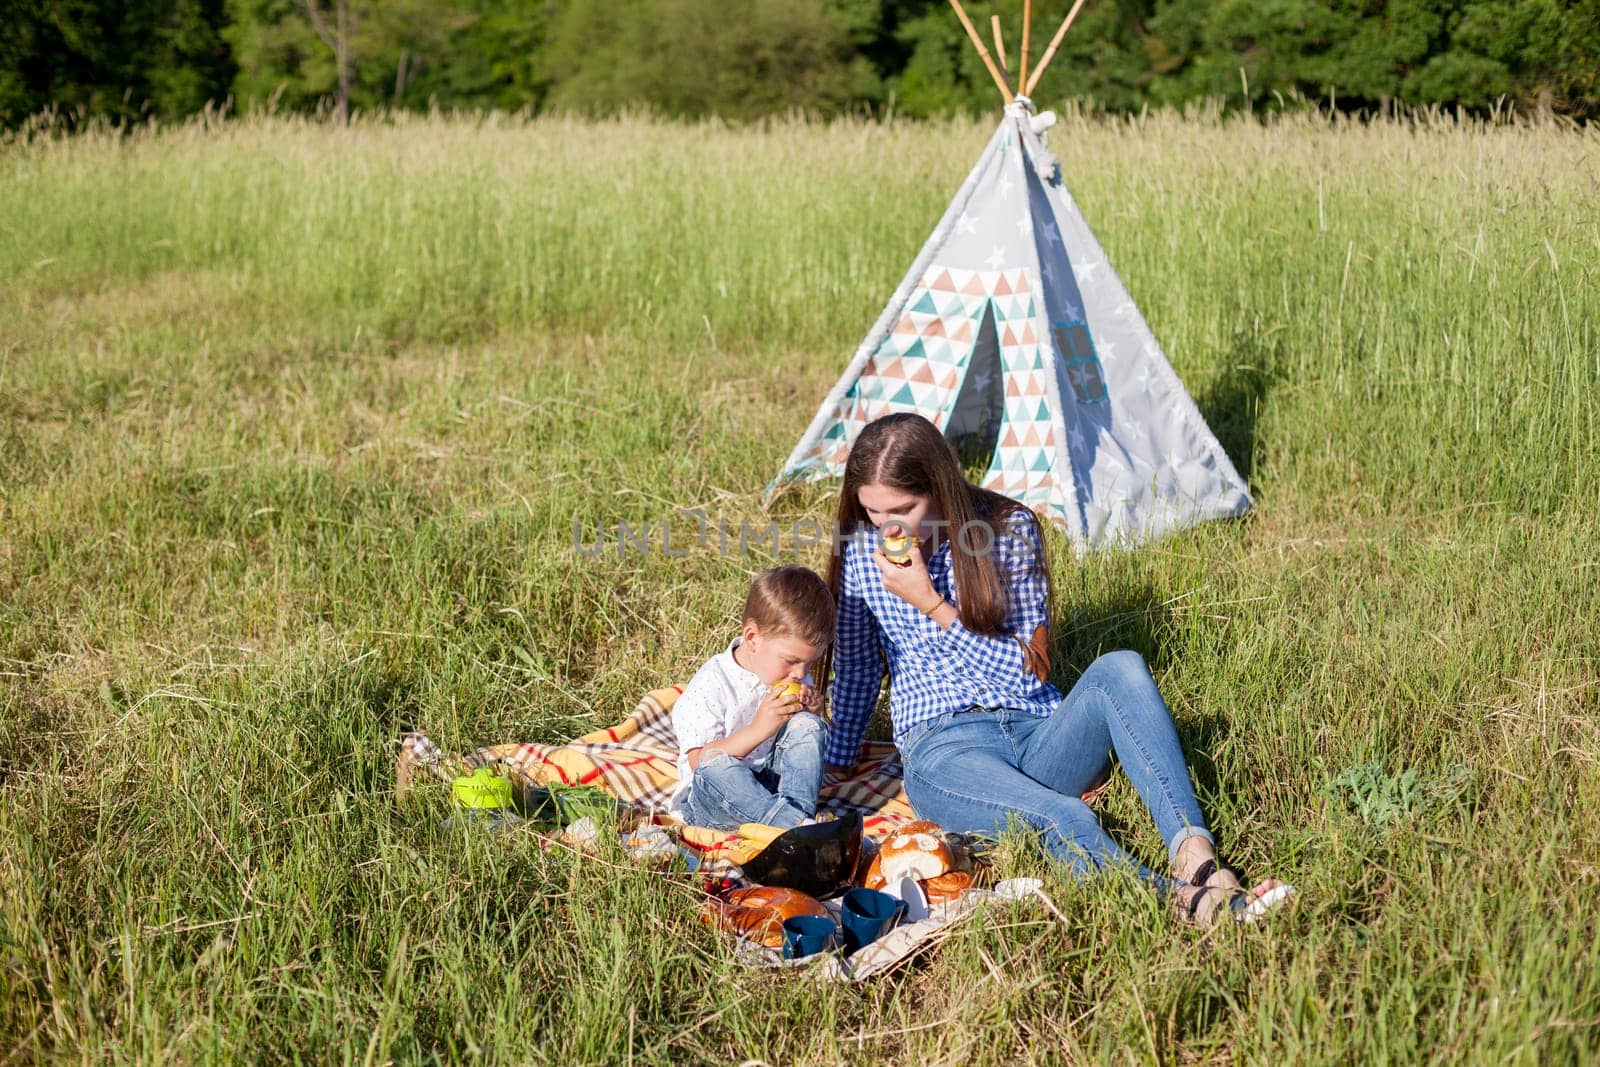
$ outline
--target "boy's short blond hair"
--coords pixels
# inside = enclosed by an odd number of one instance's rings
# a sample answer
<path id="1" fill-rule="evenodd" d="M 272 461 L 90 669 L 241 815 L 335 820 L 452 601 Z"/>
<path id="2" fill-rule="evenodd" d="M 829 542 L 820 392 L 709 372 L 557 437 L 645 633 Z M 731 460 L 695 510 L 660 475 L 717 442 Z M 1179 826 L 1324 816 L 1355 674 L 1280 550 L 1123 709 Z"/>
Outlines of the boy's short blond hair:
<path id="1" fill-rule="evenodd" d="M 761 571 L 753 581 L 748 592 L 743 615 L 744 622 L 753 622 L 765 636 L 790 636 L 821 647 L 832 643 L 835 629 L 835 601 L 824 580 L 813 570 L 800 565 L 784 565 Z"/>

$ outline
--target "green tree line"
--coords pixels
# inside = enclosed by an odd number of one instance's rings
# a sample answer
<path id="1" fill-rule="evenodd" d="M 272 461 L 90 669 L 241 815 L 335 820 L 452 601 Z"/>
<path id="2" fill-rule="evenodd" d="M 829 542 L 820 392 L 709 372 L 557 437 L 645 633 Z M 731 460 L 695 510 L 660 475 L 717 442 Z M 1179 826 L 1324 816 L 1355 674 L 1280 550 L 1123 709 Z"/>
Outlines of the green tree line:
<path id="1" fill-rule="evenodd" d="M 995 106 L 998 93 L 945 0 L 264 0 L 0 0 L 0 123 L 12 126 L 47 108 L 68 116 L 179 118 L 210 105 L 307 111 L 391 108 L 561 109 L 599 115 L 643 105 L 674 115 L 747 119 L 798 108 L 825 114 L 862 110 L 919 116 Z M 1600 0 L 1089 0 L 1034 95 L 1046 102 L 1073 96 L 1116 111 L 1222 97 L 1230 106 L 1270 107 L 1304 100 L 1346 109 L 1385 110 L 1395 105 L 1504 106 L 1591 118 L 1600 113 Z M 1001 15 L 1008 67 L 1017 66 L 1022 0 L 966 5 L 990 50 L 989 17 Z M 1067 9 L 1067 0 L 1037 0 L 1032 50 L 1035 61 Z"/>

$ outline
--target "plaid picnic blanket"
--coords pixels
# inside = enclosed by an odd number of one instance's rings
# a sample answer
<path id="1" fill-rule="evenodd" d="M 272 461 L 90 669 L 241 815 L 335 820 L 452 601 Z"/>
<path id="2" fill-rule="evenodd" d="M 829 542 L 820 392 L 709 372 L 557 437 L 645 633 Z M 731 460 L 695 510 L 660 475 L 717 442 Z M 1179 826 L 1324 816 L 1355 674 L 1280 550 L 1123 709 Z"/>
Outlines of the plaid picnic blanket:
<path id="1" fill-rule="evenodd" d="M 653 822 L 681 828 L 681 841 L 708 861 L 743 862 L 754 851 L 738 833 L 683 825 L 666 813 L 667 804 L 677 785 L 677 745 L 669 712 L 683 687 L 671 686 L 647 693 L 628 716 L 612 727 L 596 730 L 564 745 L 499 744 L 460 754 L 446 753 L 422 732 L 403 736 L 397 766 L 397 792 L 403 793 L 422 775 L 448 781 L 481 767 L 494 767 L 523 787 L 553 784 L 598 786 L 628 803 Z M 868 836 L 881 837 L 915 817 L 903 791 L 900 755 L 890 742 L 868 742 L 856 764 L 844 776 L 829 774 L 824 780 L 818 811 L 840 814 L 861 813 Z"/>

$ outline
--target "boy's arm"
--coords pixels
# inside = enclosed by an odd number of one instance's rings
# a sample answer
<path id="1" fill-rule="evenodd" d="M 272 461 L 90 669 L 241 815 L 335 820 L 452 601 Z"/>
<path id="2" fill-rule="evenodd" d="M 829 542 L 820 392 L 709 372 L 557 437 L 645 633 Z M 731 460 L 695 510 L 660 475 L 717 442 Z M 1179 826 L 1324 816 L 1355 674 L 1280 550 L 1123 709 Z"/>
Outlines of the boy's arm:
<path id="1" fill-rule="evenodd" d="M 696 747 L 686 749 L 685 754 L 690 768 L 697 768 L 700 761 L 713 751 L 723 752 L 737 759 L 741 759 L 778 732 L 789 717 L 804 708 L 793 694 L 773 691 L 766 695 L 753 720 L 725 736 L 711 739 Z"/>

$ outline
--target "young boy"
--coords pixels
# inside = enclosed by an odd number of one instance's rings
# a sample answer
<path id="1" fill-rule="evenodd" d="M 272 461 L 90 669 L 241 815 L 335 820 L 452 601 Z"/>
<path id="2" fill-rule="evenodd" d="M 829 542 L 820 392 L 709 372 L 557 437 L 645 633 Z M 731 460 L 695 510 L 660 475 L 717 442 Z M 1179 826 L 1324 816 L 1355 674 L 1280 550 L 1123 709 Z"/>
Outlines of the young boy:
<path id="1" fill-rule="evenodd" d="M 814 817 L 823 773 L 826 728 L 818 713 L 822 700 L 810 685 L 807 672 L 833 638 L 836 607 L 824 581 L 808 568 L 791 565 L 764 570 L 753 581 L 744 607 L 742 634 L 699 669 L 672 707 L 671 716 L 679 747 L 679 786 L 670 803 L 670 811 L 691 825 L 732 830 L 749 821 L 791 829 Z"/>

